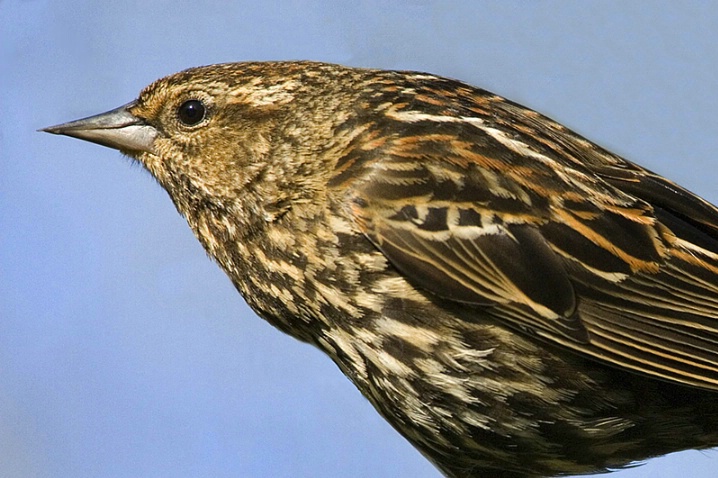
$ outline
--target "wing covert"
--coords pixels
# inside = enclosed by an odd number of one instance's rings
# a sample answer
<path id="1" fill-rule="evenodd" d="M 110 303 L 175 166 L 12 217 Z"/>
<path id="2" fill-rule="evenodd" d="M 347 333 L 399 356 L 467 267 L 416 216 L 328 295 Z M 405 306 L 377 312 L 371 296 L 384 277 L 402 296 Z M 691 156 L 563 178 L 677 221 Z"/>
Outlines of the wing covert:
<path id="1" fill-rule="evenodd" d="M 536 122 L 536 113 L 528 111 L 526 119 L 516 115 L 514 123 L 487 127 L 477 117 L 468 122 L 435 120 L 404 125 L 404 135 L 396 140 L 384 139 L 381 149 L 372 151 L 370 159 L 352 158 L 356 173 L 346 189 L 351 214 L 360 229 L 403 275 L 416 285 L 440 297 L 473 306 L 515 328 L 529 332 L 615 366 L 698 387 L 718 389 L 718 209 L 662 178 L 607 152 L 545 118 L 553 127 L 543 131 L 529 130 Z"/>

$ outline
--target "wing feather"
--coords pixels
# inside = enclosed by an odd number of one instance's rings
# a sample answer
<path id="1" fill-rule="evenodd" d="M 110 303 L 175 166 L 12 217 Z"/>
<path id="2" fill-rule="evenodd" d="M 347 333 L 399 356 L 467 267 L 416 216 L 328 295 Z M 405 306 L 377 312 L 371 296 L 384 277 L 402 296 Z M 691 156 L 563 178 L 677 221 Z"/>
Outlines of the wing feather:
<path id="1" fill-rule="evenodd" d="M 384 141 L 382 151 L 372 151 L 371 159 L 353 161 L 357 169 L 347 189 L 350 211 L 361 230 L 409 280 L 432 294 L 476 308 L 477 318 L 488 314 L 510 325 L 610 364 L 679 383 L 718 390 L 718 208 L 665 179 L 609 153 L 546 118 L 512 104 L 509 121 L 497 114 L 490 128 L 478 117 L 470 121 L 433 119 L 431 124 L 406 123 L 401 141 Z M 393 111 L 394 119 L 401 119 L 399 111 Z"/>

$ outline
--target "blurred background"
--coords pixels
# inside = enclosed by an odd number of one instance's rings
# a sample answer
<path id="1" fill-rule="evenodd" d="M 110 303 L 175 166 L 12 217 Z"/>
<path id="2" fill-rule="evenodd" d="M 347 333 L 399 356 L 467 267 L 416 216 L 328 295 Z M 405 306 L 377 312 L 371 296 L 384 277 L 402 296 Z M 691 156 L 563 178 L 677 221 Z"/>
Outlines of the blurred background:
<path id="1" fill-rule="evenodd" d="M 238 1 L 184 1 L 0 0 L 0 476 L 9 478 L 112 477 L 439 477 L 438 472 L 384 422 L 326 356 L 274 330 L 250 311 L 222 272 L 209 260 L 161 188 L 144 171 L 113 150 L 78 141 L 35 132 L 39 128 L 101 112 L 131 101 L 142 87 L 157 78 L 191 66 L 239 60 L 309 59 L 380 68 L 422 70 L 465 80 L 543 112 L 611 150 L 671 178 L 713 202 L 718 202 L 718 83 L 718 7 L 714 2 L 536 1 Z M 715 477 L 718 453 L 689 451 L 650 461 L 646 466 L 619 472 L 617 477 Z"/>

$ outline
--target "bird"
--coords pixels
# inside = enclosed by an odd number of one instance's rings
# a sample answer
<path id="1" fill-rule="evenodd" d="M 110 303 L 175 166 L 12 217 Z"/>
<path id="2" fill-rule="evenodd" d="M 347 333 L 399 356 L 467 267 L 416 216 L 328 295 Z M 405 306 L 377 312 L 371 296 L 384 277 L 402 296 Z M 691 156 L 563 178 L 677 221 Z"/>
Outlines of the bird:
<path id="1" fill-rule="evenodd" d="M 192 68 L 154 81 L 131 102 L 108 112 L 41 130 L 85 140 L 119 150 L 145 168 L 165 190 L 210 257 L 221 267 L 253 311 L 278 329 L 325 352 L 377 411 L 448 478 L 487 477 L 522 478 L 600 473 L 633 466 L 653 457 L 684 449 L 705 449 L 718 445 L 718 208 L 672 181 L 612 153 L 544 115 L 468 83 L 423 72 L 357 68 L 313 61 L 231 62 Z"/>

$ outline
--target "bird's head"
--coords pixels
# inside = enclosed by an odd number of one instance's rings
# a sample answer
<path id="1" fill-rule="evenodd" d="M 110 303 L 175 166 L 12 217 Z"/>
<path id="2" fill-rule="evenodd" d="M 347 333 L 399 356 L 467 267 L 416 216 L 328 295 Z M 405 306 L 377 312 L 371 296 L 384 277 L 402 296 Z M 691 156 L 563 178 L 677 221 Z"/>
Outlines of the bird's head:
<path id="1" fill-rule="evenodd" d="M 351 93 L 351 71 L 334 65 L 305 62 L 264 62 L 260 63 L 233 63 L 194 68 L 157 80 L 142 91 L 137 99 L 117 109 L 83 119 L 47 128 L 42 131 L 71 136 L 117 149 L 140 162 L 169 193 L 179 210 L 191 221 L 195 212 L 226 210 L 251 222 L 270 221 L 294 200 L 305 197 L 318 188 L 324 169 L 320 164 L 323 152 L 336 146 L 336 127 L 347 115 L 342 113 L 343 100 Z M 334 81 L 341 76 L 344 81 Z"/>

